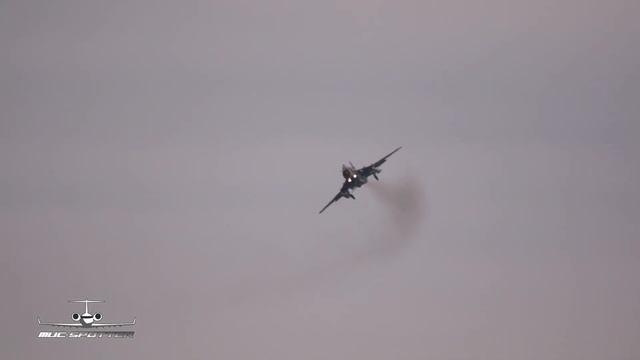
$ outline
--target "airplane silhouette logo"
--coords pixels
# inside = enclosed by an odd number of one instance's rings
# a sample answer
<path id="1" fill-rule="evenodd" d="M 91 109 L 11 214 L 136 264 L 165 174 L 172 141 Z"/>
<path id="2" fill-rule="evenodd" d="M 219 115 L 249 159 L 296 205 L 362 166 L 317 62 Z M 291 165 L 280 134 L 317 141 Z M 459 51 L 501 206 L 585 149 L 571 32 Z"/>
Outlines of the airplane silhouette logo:
<path id="1" fill-rule="evenodd" d="M 73 313 L 71 317 L 74 322 L 72 323 L 51 323 L 41 322 L 39 316 L 37 319 L 39 325 L 49 326 L 66 327 L 97 328 L 106 327 L 131 326 L 136 324 L 136 320 L 134 317 L 133 321 L 124 323 L 101 323 L 102 315 L 97 312 L 94 314 L 89 313 L 89 303 L 104 303 L 104 300 L 90 300 L 87 299 L 83 300 L 68 300 L 69 303 L 85 303 L 85 310 L 83 314 Z"/>

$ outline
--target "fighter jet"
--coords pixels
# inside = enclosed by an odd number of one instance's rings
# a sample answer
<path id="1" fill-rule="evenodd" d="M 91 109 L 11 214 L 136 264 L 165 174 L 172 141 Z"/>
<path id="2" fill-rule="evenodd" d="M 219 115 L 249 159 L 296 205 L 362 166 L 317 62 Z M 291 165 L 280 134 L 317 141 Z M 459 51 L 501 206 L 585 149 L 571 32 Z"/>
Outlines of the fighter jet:
<path id="1" fill-rule="evenodd" d="M 377 175 L 381 172 L 380 166 L 386 162 L 387 158 L 402 148 L 399 147 L 381 159 L 371 165 L 356 169 L 354 165 L 350 162 L 350 166 L 342 165 L 342 174 L 345 180 L 339 192 L 319 213 L 321 213 L 332 204 L 341 198 L 348 198 L 355 199 L 354 195 L 349 191 L 360 187 L 367 183 L 369 176 L 373 176 L 376 180 L 380 180 Z"/>
<path id="2" fill-rule="evenodd" d="M 92 327 L 90 328 L 105 327 L 126 326 L 135 325 L 136 320 L 135 319 L 131 322 L 125 323 L 96 323 L 102 319 L 102 315 L 100 313 L 90 314 L 88 310 L 88 303 L 103 303 L 106 301 L 100 300 L 69 300 L 70 303 L 85 303 L 85 312 L 81 315 L 77 313 L 73 313 L 71 317 L 74 323 L 45 323 L 41 322 L 39 316 L 37 320 L 39 325 L 57 326 L 64 327 L 83 327 L 85 328 Z"/>

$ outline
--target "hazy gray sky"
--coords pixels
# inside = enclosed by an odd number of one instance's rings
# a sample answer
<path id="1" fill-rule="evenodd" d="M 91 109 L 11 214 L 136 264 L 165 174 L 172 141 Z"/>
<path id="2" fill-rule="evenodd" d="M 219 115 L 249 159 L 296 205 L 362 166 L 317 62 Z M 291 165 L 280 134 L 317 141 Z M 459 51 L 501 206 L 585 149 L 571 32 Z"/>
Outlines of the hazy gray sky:
<path id="1" fill-rule="evenodd" d="M 244 359 L 634 360 L 640 358 L 640 164 L 640 30 L 638 1 L 201 1 L 4 1 L 0 1 L 0 168 L 0 348 L 4 359 L 69 358 Z M 67 321 L 78 308 L 65 300 L 84 297 L 106 299 L 98 308 L 106 321 L 138 320 L 134 341 L 38 341 L 36 315 L 47 321 Z M 398 146 L 405 147 L 384 165 L 381 181 L 356 191 L 357 201 L 341 200 L 320 216 L 316 213 L 339 190 L 341 163 L 369 164 Z"/>

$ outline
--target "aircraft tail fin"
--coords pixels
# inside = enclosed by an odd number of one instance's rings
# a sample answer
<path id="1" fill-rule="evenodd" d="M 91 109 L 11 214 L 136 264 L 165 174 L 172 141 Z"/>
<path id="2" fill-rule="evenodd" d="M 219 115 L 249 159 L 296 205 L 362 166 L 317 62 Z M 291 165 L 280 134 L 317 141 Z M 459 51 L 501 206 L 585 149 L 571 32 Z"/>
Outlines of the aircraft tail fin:
<path id="1" fill-rule="evenodd" d="M 85 305 L 85 313 L 88 313 L 88 304 L 91 303 L 103 303 L 106 301 L 102 300 L 90 300 L 86 299 L 84 300 L 68 300 L 69 303 L 84 303 Z"/>

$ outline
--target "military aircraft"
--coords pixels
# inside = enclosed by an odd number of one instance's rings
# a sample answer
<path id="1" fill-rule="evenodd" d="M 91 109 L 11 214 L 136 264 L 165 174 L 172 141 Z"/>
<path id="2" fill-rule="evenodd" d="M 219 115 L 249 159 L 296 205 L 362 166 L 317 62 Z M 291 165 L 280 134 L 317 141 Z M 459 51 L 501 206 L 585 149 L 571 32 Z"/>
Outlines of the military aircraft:
<path id="1" fill-rule="evenodd" d="M 350 166 L 342 165 L 342 174 L 345 180 L 339 192 L 319 213 L 321 213 L 332 204 L 341 198 L 348 198 L 355 199 L 354 195 L 349 191 L 362 186 L 367 183 L 369 176 L 373 176 L 376 180 L 380 180 L 377 175 L 382 171 L 379 168 L 387 159 L 389 157 L 402 148 L 398 147 L 390 153 L 381 159 L 371 165 L 356 169 L 354 165 L 350 162 Z"/>
<path id="2" fill-rule="evenodd" d="M 106 301 L 100 300 L 90 300 L 87 299 L 83 300 L 69 300 L 70 303 L 85 303 L 85 312 L 81 315 L 77 313 L 73 313 L 71 317 L 74 323 L 45 323 L 41 322 L 39 316 L 37 320 L 39 325 L 57 326 L 64 327 L 82 327 L 86 328 L 90 327 L 94 328 L 101 327 L 105 327 L 126 326 L 135 325 L 136 320 L 135 319 L 131 322 L 127 323 L 96 323 L 102 319 L 102 315 L 100 313 L 90 314 L 88 310 L 88 303 L 103 303 Z"/>

